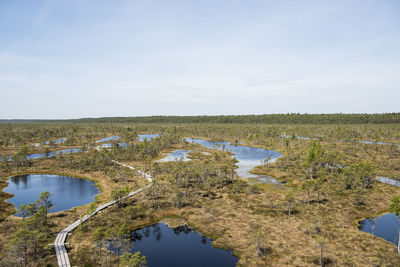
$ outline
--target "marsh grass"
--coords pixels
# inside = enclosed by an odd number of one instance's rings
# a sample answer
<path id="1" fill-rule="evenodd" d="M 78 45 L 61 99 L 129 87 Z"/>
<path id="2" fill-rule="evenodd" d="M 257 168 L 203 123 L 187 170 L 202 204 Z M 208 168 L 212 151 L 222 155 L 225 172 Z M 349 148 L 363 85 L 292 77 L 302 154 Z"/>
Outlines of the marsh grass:
<path id="1" fill-rule="evenodd" d="M 322 191 L 319 204 L 313 192 L 311 204 L 307 204 L 306 193 L 300 188 L 308 172 L 301 165 L 307 151 L 310 140 L 293 139 L 287 146 L 282 133 L 304 136 L 324 136 L 321 144 L 330 152 L 338 152 L 341 164 L 348 165 L 365 160 L 373 162 L 377 168 L 378 174 L 395 178 L 400 177 L 400 160 L 398 147 L 391 146 L 345 142 L 337 142 L 338 139 L 348 139 L 355 138 L 374 141 L 378 135 L 380 140 L 394 143 L 399 141 L 399 125 L 295 125 L 188 125 L 182 124 L 173 126 L 159 125 L 135 125 L 95 124 L 91 126 L 78 126 L 78 135 L 87 132 L 90 140 L 109 135 L 123 135 L 132 131 L 153 133 L 175 131 L 182 136 L 197 136 L 213 141 L 242 141 L 249 145 L 277 150 L 284 155 L 274 163 L 262 165 L 255 168 L 252 173 L 271 176 L 285 182 L 285 187 L 294 192 L 295 199 L 293 216 L 288 216 L 285 198 L 287 191 L 267 184 L 256 184 L 257 190 L 253 190 L 246 184 L 239 193 L 234 193 L 233 184 L 213 189 L 212 195 L 199 198 L 194 204 L 177 209 L 163 203 L 160 209 L 148 208 L 145 194 L 127 200 L 122 208 L 112 207 L 101 212 L 80 228 L 76 229 L 68 239 L 71 259 L 74 265 L 80 265 L 86 258 L 95 263 L 96 244 L 92 240 L 94 230 L 98 227 L 114 228 L 126 223 L 131 231 L 156 223 L 168 217 L 186 221 L 188 225 L 204 235 L 213 238 L 213 246 L 226 249 L 232 249 L 234 254 L 240 258 L 238 266 L 314 266 L 319 264 L 319 243 L 322 238 L 325 244 L 323 261 L 326 266 L 400 266 L 400 260 L 395 246 L 384 240 L 358 230 L 358 220 L 387 212 L 392 196 L 400 194 L 400 188 L 378 183 L 365 193 L 362 206 L 353 204 L 351 192 L 340 189 L 340 180 L 336 174 L 328 174 L 328 179 Z M 1 191 L 5 186 L 7 177 L 24 173 L 54 173 L 86 178 L 95 181 L 101 192 L 96 199 L 96 205 L 110 200 L 111 190 L 121 187 L 121 182 L 104 174 L 101 170 L 88 172 L 61 168 L 57 159 L 35 160 L 33 166 L 5 168 L 1 169 Z M 2 192 L 0 196 L 0 232 L 0 254 L 4 254 L 20 219 L 10 215 L 14 212 L 12 205 L 2 200 L 10 196 Z M 49 243 L 53 242 L 56 234 L 85 213 L 89 204 L 69 210 L 49 215 L 53 235 Z M 56 264 L 53 248 L 48 247 L 44 256 L 36 265 L 41 267 L 46 263 Z M 153 161 L 176 149 L 201 149 L 194 145 L 175 144 L 162 151 Z M 126 208 L 138 204 L 141 204 L 142 208 L 133 221 L 126 215 Z M 258 254 L 256 236 L 262 232 L 263 248 L 264 253 Z M 126 160 L 125 163 L 142 168 L 146 167 L 143 162 Z M 136 176 L 134 187 L 139 188 L 147 182 Z M 116 264 L 117 260 L 115 256 L 104 251 L 111 263 Z M 13 144 L 11 150 L 1 150 L 6 154 L 10 151 L 19 151 L 20 147 Z M 268 199 L 273 198 L 273 208 Z M 122 141 L 131 140 L 123 136 Z M 201 148 L 202 151 L 213 151 Z"/>

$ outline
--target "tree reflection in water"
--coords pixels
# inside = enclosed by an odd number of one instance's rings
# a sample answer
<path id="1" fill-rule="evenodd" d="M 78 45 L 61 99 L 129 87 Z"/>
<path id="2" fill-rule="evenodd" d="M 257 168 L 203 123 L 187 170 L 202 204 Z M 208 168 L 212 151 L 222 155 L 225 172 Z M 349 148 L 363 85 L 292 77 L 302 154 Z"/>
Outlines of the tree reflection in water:
<path id="1" fill-rule="evenodd" d="M 132 231 L 130 235 L 129 248 L 122 242 L 118 242 L 109 240 L 106 244 L 106 248 L 117 254 L 127 250 L 131 253 L 139 251 L 145 256 L 149 266 L 155 267 L 160 266 L 165 267 L 188 266 L 194 267 L 213 266 L 231 267 L 235 266 L 239 259 L 233 256 L 231 251 L 215 248 L 211 244 L 212 240 L 198 233 L 186 225 L 171 228 L 161 222 L 138 230 Z"/>
<path id="2" fill-rule="evenodd" d="M 184 226 L 179 226 L 175 228 L 173 228 L 173 232 L 177 235 L 178 235 L 183 232 L 183 233 L 187 234 L 191 232 L 192 230 L 190 228 L 189 229 L 187 225 L 182 225 Z"/>
<path id="3" fill-rule="evenodd" d="M 155 239 L 157 242 L 161 240 L 162 234 L 159 224 L 156 224 L 152 226 L 153 228 L 153 232 Z"/>

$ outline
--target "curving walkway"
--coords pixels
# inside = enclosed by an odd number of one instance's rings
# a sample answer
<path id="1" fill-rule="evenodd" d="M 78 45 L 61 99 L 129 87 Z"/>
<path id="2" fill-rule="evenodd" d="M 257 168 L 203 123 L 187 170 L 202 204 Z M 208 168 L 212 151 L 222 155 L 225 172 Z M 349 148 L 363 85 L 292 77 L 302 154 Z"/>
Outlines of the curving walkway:
<path id="1" fill-rule="evenodd" d="M 57 258 L 58 266 L 61 267 L 69 267 L 71 266 L 65 244 L 66 239 L 68 234 L 76 228 L 98 212 L 110 206 L 115 204 L 118 200 L 114 200 L 107 203 L 103 204 L 96 208 L 96 210 L 90 214 L 87 214 L 78 220 L 73 223 L 63 230 L 57 234 L 57 236 L 54 242 L 54 246 Z M 110 160 L 114 163 L 129 168 L 138 172 L 146 179 L 151 183 L 135 191 L 131 192 L 126 196 L 120 199 L 125 199 L 133 196 L 152 186 L 153 184 L 153 180 L 151 176 L 140 170 L 135 169 L 135 168 L 119 162 L 114 160 Z"/>

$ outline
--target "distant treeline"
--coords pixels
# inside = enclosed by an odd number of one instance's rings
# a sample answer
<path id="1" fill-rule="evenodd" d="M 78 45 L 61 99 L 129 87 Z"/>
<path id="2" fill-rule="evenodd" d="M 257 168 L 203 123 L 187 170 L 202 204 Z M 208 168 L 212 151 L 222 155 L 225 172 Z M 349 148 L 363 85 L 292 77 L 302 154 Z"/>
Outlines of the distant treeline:
<path id="1" fill-rule="evenodd" d="M 41 123 L 45 122 L 74 123 L 173 123 L 202 123 L 249 124 L 383 124 L 400 123 L 400 113 L 366 114 L 307 114 L 292 113 L 288 114 L 276 114 L 254 115 L 229 115 L 207 116 L 156 116 L 134 117 L 113 117 L 91 118 L 87 118 L 67 120 L 0 120 L 3 123 L 32 123 L 37 122 Z"/>

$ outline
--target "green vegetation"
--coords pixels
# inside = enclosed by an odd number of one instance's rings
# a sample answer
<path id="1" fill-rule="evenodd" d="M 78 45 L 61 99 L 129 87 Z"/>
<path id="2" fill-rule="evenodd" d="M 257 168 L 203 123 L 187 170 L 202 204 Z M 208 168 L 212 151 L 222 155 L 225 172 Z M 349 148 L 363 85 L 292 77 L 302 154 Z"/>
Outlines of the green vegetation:
<path id="1" fill-rule="evenodd" d="M 127 232 L 170 218 L 184 220 L 198 231 L 214 239 L 213 246 L 229 249 L 239 258 L 239 266 L 399 266 L 400 260 L 394 245 L 357 229 L 357 220 L 389 211 L 394 196 L 400 195 L 400 188 L 376 182 L 376 174 L 400 179 L 400 125 L 398 121 L 400 114 L 357 115 L 299 115 L 225 116 L 229 119 L 225 125 L 218 122 L 226 117 L 211 120 L 207 117 L 160 117 L 108 119 L 106 123 L 97 123 L 103 120 L 37 123 L 0 123 L 0 156 L 15 155 L 10 161 L 3 159 L 0 163 L 0 188 L 4 188 L 8 177 L 23 173 L 60 173 L 91 179 L 102 189 L 95 203 L 54 214 L 47 214 L 51 206 L 47 194 L 34 204 L 20 207 L 21 219 L 11 216 L 14 211 L 13 206 L 3 200 L 11 195 L 0 192 L 0 263 L 31 261 L 35 266 L 56 265 L 53 248 L 46 245 L 54 241 L 55 234 L 99 205 L 112 200 L 118 200 L 127 193 L 142 187 L 148 182 L 137 172 L 112 163 L 110 159 L 124 162 L 154 175 L 154 186 L 103 211 L 75 230 L 68 240 L 72 266 L 109 266 L 119 264 L 126 266 L 144 266 L 147 260 L 142 255 L 126 253 Z M 275 162 L 269 164 L 267 158 L 251 172 L 256 174 L 269 175 L 285 183 L 282 187 L 266 184 L 250 184 L 236 175 L 237 166 L 229 151 L 216 151 L 185 142 L 183 137 L 199 137 L 212 141 L 223 140 L 276 150 L 284 155 Z M 163 155 L 177 149 L 191 150 L 190 161 L 155 162 Z M 59 154 L 55 157 L 27 160 L 25 156 L 32 153 L 47 153 L 68 148 L 83 148 L 86 152 Z M 111 135 L 122 136 L 110 149 L 95 150 L 96 140 Z M 160 133 L 160 137 L 139 143 L 137 134 Z M 106 241 L 118 241 L 116 254 L 106 249 Z M 392 143 L 388 145 L 358 143 L 358 139 Z M 67 137 L 67 142 L 59 144 L 42 142 Z M 303 140 L 295 136 L 317 137 L 319 140 Z M 130 145 L 125 149 L 116 143 L 125 142 Z M 280 124 L 264 124 L 259 122 L 269 123 L 280 118 Z M 394 211 L 398 204 L 395 198 L 392 207 Z M 203 123 L 195 123 L 202 118 L 206 118 Z M 132 123 L 131 119 L 138 119 L 139 123 Z M 182 118 L 194 119 L 185 122 Z"/>
<path id="2" fill-rule="evenodd" d="M 31 216 L 18 225 L 10 244 L 9 249 L 8 257 L 4 260 L 3 264 L 16 263 L 20 265 L 25 265 L 30 262 L 36 261 L 41 257 L 45 255 L 45 251 L 43 248 L 47 239 L 49 238 L 51 231 L 50 233 L 49 223 L 47 217 L 50 209 L 53 205 L 49 199 L 50 195 L 49 192 L 43 192 L 35 203 L 31 203 L 27 206 L 21 206 L 20 211 L 24 213 L 24 217 Z"/>
<path id="3" fill-rule="evenodd" d="M 145 256 L 141 255 L 140 251 L 133 254 L 126 252 L 122 255 L 121 260 L 121 262 L 122 266 L 131 267 L 143 267 L 147 264 Z"/>
<path id="4" fill-rule="evenodd" d="M 133 117 L 114 117 L 92 118 L 86 118 L 71 120 L 0 120 L 0 122 L 11 122 L 28 123 L 37 122 L 41 123 L 45 122 L 72 123 L 167 123 L 171 124 L 182 123 L 220 123 L 227 124 L 225 123 L 252 124 L 256 123 L 271 124 L 377 124 L 400 123 L 400 113 L 370 114 L 344 114 L 340 113 L 336 114 L 309 114 L 292 113 L 288 114 L 276 114 L 254 115 L 230 115 L 208 116 L 155 116 Z"/>

